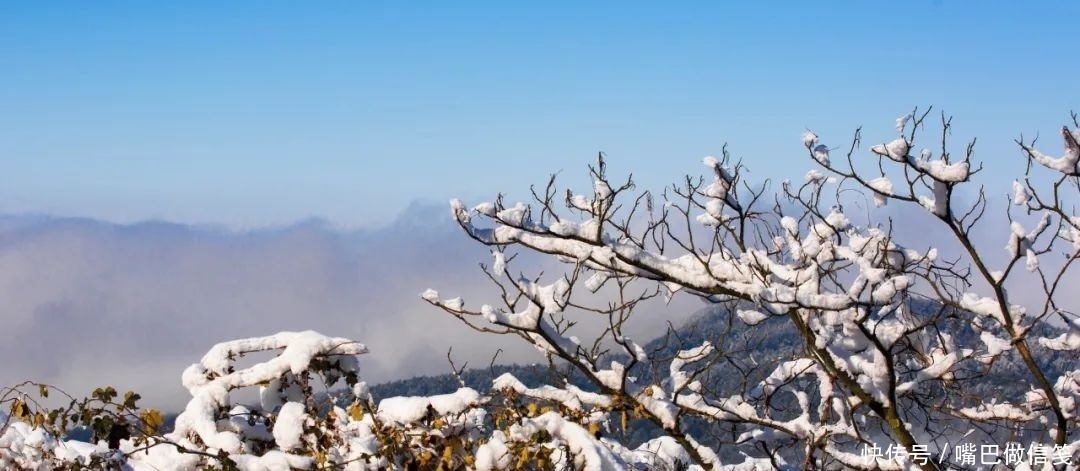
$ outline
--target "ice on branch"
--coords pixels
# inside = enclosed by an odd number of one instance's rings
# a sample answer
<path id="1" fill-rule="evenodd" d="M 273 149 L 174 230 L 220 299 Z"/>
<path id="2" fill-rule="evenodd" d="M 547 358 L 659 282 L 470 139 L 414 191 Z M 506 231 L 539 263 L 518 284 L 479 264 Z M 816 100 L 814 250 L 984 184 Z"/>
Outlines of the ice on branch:
<path id="1" fill-rule="evenodd" d="M 1021 144 L 1023 148 L 1032 159 L 1041 165 L 1052 170 L 1068 175 L 1076 175 L 1080 174 L 1080 168 L 1077 167 L 1080 162 L 1080 144 L 1077 143 L 1080 138 L 1080 133 L 1071 133 L 1067 127 L 1061 127 L 1061 135 L 1065 145 L 1065 149 L 1064 154 L 1060 157 L 1052 157 L 1042 153 L 1036 149 L 1025 144 Z"/>
<path id="2" fill-rule="evenodd" d="M 873 199 L 874 199 L 875 206 L 880 207 L 887 205 L 888 197 L 893 195 L 893 186 L 891 181 L 885 177 L 880 177 L 867 182 L 868 186 L 874 191 Z"/>
<path id="3" fill-rule="evenodd" d="M 913 167 L 921 173 L 926 175 L 935 181 L 935 198 L 937 198 L 937 183 L 946 183 L 953 184 L 967 181 L 971 175 L 970 163 L 965 159 L 958 162 L 948 162 L 943 159 L 931 160 L 932 153 L 925 148 L 917 159 L 909 155 L 912 143 L 902 136 L 888 143 L 873 145 L 869 151 L 882 157 Z M 902 118 L 897 121 L 897 127 L 901 132 L 907 120 Z"/>
<path id="4" fill-rule="evenodd" d="M 421 298 L 431 303 L 437 303 L 441 300 L 438 291 L 432 289 L 428 289 L 421 293 Z"/>
<path id="5" fill-rule="evenodd" d="M 909 113 L 897 118 L 895 122 L 895 128 L 897 133 L 902 136 L 905 132 L 905 128 L 909 121 L 914 117 Z"/>
<path id="6" fill-rule="evenodd" d="M 980 335 L 980 339 L 986 347 L 986 353 L 983 358 L 983 362 L 990 362 L 991 361 L 1002 353 L 1012 348 L 1010 340 L 1001 338 L 988 331 L 983 331 Z"/>
<path id="7" fill-rule="evenodd" d="M 812 149 L 812 153 L 815 160 L 820 164 L 824 166 L 830 165 L 830 149 L 826 146 L 822 144 L 819 144 Z"/>
<path id="8" fill-rule="evenodd" d="M 778 388 L 789 383 L 794 378 L 801 375 L 815 372 L 820 368 L 812 359 L 806 358 L 796 360 L 783 362 L 751 392 L 751 396 L 758 396 L 771 393 Z"/>
<path id="9" fill-rule="evenodd" d="M 494 262 L 492 266 L 492 274 L 499 275 L 506 271 L 506 258 L 504 252 L 495 249 L 492 253 L 494 258 Z"/>
<path id="10" fill-rule="evenodd" d="M 574 410 L 583 411 L 585 406 L 606 408 L 612 404 L 612 398 L 606 395 L 584 391 L 574 386 L 570 385 L 563 389 L 547 385 L 536 388 L 529 388 L 510 373 L 505 373 L 493 381 L 493 388 L 497 390 L 511 390 L 528 397 L 539 399 L 555 401 Z"/>
<path id="11" fill-rule="evenodd" d="M 612 189 L 606 181 L 597 178 L 594 182 L 594 193 L 598 201 L 601 200 L 606 200 L 612 197 L 613 193 Z"/>
<path id="12" fill-rule="evenodd" d="M 706 156 L 703 160 L 705 166 L 712 169 L 715 175 L 715 179 L 705 191 L 705 195 L 714 199 L 707 204 L 707 213 L 714 219 L 719 220 L 723 219 L 722 211 L 724 206 L 729 207 L 737 211 L 742 209 L 735 197 L 730 193 L 735 182 L 735 177 L 728 168 L 724 167 L 721 161 L 716 158 L 711 156 Z"/>
<path id="13" fill-rule="evenodd" d="M 1068 331 L 1056 337 L 1049 339 L 1039 339 L 1040 344 L 1050 349 L 1062 351 L 1071 351 L 1080 350 L 1080 317 L 1074 319 L 1067 325 Z"/>
<path id="14" fill-rule="evenodd" d="M 747 309 L 737 309 L 736 313 L 740 320 L 750 326 L 756 325 L 762 322 L 768 318 L 768 315 L 757 310 Z"/>
<path id="15" fill-rule="evenodd" d="M 583 211 L 591 211 L 593 206 L 592 200 L 590 200 L 586 195 L 576 194 L 568 198 L 568 204 L 575 209 Z"/>
<path id="16" fill-rule="evenodd" d="M 1072 244 L 1072 249 L 1073 253 L 1080 253 L 1080 217 L 1074 216 L 1063 220 L 1064 223 L 1058 232 L 1059 237 Z"/>
<path id="17" fill-rule="evenodd" d="M 528 207 L 519 202 L 513 207 L 503 209 L 497 212 L 495 217 L 500 220 L 512 225 L 519 226 L 524 226 L 527 221 Z"/>
<path id="18" fill-rule="evenodd" d="M 714 351 L 714 347 L 710 342 L 706 341 L 701 345 L 692 349 L 680 351 L 672 361 L 669 366 L 669 377 L 670 387 L 672 391 L 680 391 L 690 383 L 690 376 L 683 370 L 687 365 L 707 358 Z"/>
<path id="19" fill-rule="evenodd" d="M 960 416 L 972 419 L 983 420 L 1001 420 L 1024 421 L 1031 420 L 1032 414 L 1023 408 L 1011 404 L 1003 403 L 991 403 L 987 404 L 980 404 L 979 406 L 963 408 L 957 411 Z"/>
<path id="20" fill-rule="evenodd" d="M 918 195 L 919 202 L 926 210 L 939 217 L 944 218 L 949 217 L 949 187 L 945 182 L 936 180 L 933 183 L 933 198 L 923 195 Z"/>
<path id="21" fill-rule="evenodd" d="M 902 137 L 885 144 L 878 144 L 872 147 L 871 148 L 871 152 L 891 159 L 898 162 L 906 162 L 908 158 L 907 154 L 910 148 L 910 143 L 904 138 Z"/>
<path id="22" fill-rule="evenodd" d="M 925 173 L 938 182 L 955 183 L 966 181 L 970 176 L 970 165 L 967 161 L 963 161 L 955 163 L 948 163 L 942 160 L 919 160 L 916 165 L 918 169 Z"/>
<path id="23" fill-rule="evenodd" d="M 1032 248 L 1034 243 L 1038 238 L 1049 226 L 1050 222 L 1049 217 L 1049 213 L 1044 213 L 1042 218 L 1031 231 L 1026 231 L 1019 222 L 1013 221 L 1010 225 L 1010 230 L 1009 239 L 1005 248 L 1010 257 L 1015 258 L 1023 254 L 1027 259 L 1027 267 L 1029 271 L 1034 271 L 1037 267 L 1037 258 Z"/>
<path id="24" fill-rule="evenodd" d="M 664 436 L 653 439 L 641 445 L 637 450 L 633 451 L 634 461 L 645 465 L 645 469 L 653 470 L 651 469 L 662 470 L 675 469 L 675 463 L 691 463 L 692 459 L 685 449 L 680 445 L 671 437 Z"/>
<path id="25" fill-rule="evenodd" d="M 474 207 L 473 211 L 480 214 L 490 217 L 496 217 L 496 205 L 490 202 L 485 202 L 479 204 Z"/>
<path id="26" fill-rule="evenodd" d="M 1031 196 L 1024 184 L 1017 180 L 1012 181 L 1013 195 L 1013 205 L 1022 206 L 1027 204 Z"/>
<path id="27" fill-rule="evenodd" d="M 441 416 L 460 414 L 481 403 L 481 395 L 476 391 L 470 388 L 461 388 L 453 393 L 426 397 L 420 396 L 409 396 L 388 398 L 381 401 L 377 409 L 377 415 L 382 421 L 403 424 L 407 424 L 418 421 L 428 414 L 429 409 Z"/>
<path id="28" fill-rule="evenodd" d="M 610 275 L 606 273 L 598 271 L 590 275 L 590 277 L 586 280 L 585 285 L 588 290 L 593 293 L 597 292 L 610 278 Z"/>

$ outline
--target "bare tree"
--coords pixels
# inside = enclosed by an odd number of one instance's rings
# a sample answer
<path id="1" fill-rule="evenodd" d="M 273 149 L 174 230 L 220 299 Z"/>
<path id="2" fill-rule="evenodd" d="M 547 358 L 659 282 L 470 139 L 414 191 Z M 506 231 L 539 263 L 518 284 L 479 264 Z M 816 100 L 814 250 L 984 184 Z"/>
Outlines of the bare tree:
<path id="1" fill-rule="evenodd" d="M 594 185 L 588 195 L 558 190 L 553 176 L 544 188 L 533 188 L 533 203 L 509 205 L 502 198 L 470 208 L 453 200 L 452 215 L 470 238 L 493 248 L 494 262 L 483 268 L 499 291 L 499 303 L 469 309 L 460 298 L 445 299 L 430 289 L 423 298 L 478 330 L 519 336 L 553 359 L 574 366 L 589 382 L 518 391 L 551 399 L 553 389 L 579 398 L 583 389 L 596 390 L 593 406 L 612 417 L 640 417 L 654 423 L 690 463 L 709 469 L 793 468 L 812 469 L 931 469 L 984 464 L 988 457 L 1008 466 L 1061 468 L 1076 461 L 1080 373 L 1074 358 L 1080 346 L 1080 321 L 1060 296 L 1070 283 L 1069 270 L 1080 253 L 1080 218 L 1076 212 L 1080 151 L 1076 134 L 1064 127 L 1065 156 L 1052 158 L 1036 150 L 1035 141 L 1017 140 L 1028 167 L 996 209 L 1005 215 L 1003 227 L 986 212 L 999 197 L 972 180 L 983 168 L 974 159 L 974 141 L 954 155 L 949 142 L 951 120 L 943 114 L 934 134 L 928 112 L 916 111 L 897 120 L 895 140 L 865 148 L 857 130 L 842 159 L 809 130 L 802 141 L 816 166 L 800 184 L 785 180 L 775 192 L 769 182 L 748 183 L 744 165 L 727 154 L 705 158 L 707 177 L 689 177 L 659 194 L 636 192 L 632 179 L 612 179 L 602 156 L 588 169 Z M 674 356 L 646 350 L 624 333 L 633 314 L 648 300 L 681 292 L 726 306 L 728 327 L 698 345 L 686 345 Z M 792 354 L 766 358 L 748 339 L 764 326 L 794 333 L 800 344 Z M 519 250 L 556 256 L 568 269 L 554 277 L 519 275 L 511 267 Z M 895 221 L 885 209 L 868 210 L 866 217 L 850 210 L 869 197 L 879 209 L 890 202 L 922 208 L 918 217 Z M 950 235 L 941 253 L 914 230 L 896 230 L 937 225 Z M 589 316 L 605 319 L 603 330 L 583 339 L 578 322 Z M 717 371 L 740 374 L 742 381 L 716 381 Z M 664 375 L 640 374 L 651 366 L 663 365 Z M 987 230 L 1003 233 L 1003 239 L 985 243 Z M 1053 351 L 1071 352 L 1063 368 Z M 1005 379 L 1011 382 L 1009 392 L 994 386 Z M 1011 297 L 1009 289 L 1024 289 L 1023 296 Z M 968 462 L 969 444 L 980 447 Z"/>

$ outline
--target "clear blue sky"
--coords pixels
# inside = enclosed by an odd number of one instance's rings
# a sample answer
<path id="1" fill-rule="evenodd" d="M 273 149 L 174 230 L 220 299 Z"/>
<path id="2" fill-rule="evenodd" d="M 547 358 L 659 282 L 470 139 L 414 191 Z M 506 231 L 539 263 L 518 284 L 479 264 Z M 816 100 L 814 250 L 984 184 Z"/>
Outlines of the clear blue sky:
<path id="1" fill-rule="evenodd" d="M 917 105 L 932 104 L 955 115 L 956 138 L 978 135 L 983 160 L 1016 159 L 1010 140 L 1021 133 L 1051 135 L 1080 104 L 1077 30 L 1080 2 L 976 2 L 915 0 L 910 2 L 486 2 L 1 2 L 0 15 L 0 213 L 37 212 L 128 221 L 151 218 L 245 226 L 279 224 L 317 215 L 347 226 L 384 223 L 414 199 L 442 201 L 455 194 L 470 198 L 523 189 L 557 170 L 578 179 L 597 151 L 605 150 L 615 171 L 635 171 L 642 186 L 654 188 L 701 168 L 700 157 L 718 152 L 724 141 L 750 165 L 754 176 L 800 176 L 809 168 L 798 135 L 809 126 L 834 145 L 841 145 L 855 126 L 865 125 L 869 137 L 887 138 L 894 118 Z M 1046 139 L 1055 153 L 1061 144 Z"/>

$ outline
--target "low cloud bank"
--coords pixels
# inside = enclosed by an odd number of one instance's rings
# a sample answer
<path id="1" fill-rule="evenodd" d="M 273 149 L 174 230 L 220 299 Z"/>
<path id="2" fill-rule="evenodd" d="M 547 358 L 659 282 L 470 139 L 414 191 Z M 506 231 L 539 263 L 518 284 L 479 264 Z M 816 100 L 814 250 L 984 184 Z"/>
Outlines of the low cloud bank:
<path id="1" fill-rule="evenodd" d="M 477 334 L 448 315 L 422 302 L 418 295 L 428 286 L 492 302 L 490 286 L 476 265 L 490 257 L 487 249 L 471 241 L 453 224 L 444 206 L 415 204 L 389 226 L 373 230 L 340 232 L 319 221 L 307 221 L 287 227 L 241 232 L 157 222 L 117 225 L 94 220 L 22 216 L 0 217 L 0 359 L 0 384 L 10 385 L 28 379 L 52 383 L 78 396 L 105 384 L 141 392 L 147 404 L 174 410 L 188 399 L 180 383 L 180 373 L 216 342 L 289 330 L 312 329 L 363 341 L 373 351 L 365 361 L 366 379 L 373 382 L 450 371 L 445 354 L 452 345 L 455 359 L 487 362 L 498 348 L 506 350 L 499 358 L 511 361 L 536 361 L 539 357 L 514 338 Z"/>

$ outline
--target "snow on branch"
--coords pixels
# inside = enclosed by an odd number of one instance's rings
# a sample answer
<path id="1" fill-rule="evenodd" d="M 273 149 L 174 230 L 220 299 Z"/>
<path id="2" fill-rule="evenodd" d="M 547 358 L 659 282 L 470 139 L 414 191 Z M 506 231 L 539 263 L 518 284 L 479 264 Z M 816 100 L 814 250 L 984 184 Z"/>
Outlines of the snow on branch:
<path id="1" fill-rule="evenodd" d="M 549 255 L 574 272 L 566 287 L 549 285 L 558 296 L 539 295 L 533 283 L 499 282 L 504 298 L 555 299 L 551 306 L 534 300 L 516 308 L 468 310 L 429 291 L 423 298 L 464 320 L 484 317 L 575 367 L 609 399 L 593 398 L 593 407 L 629 407 L 670 434 L 671 440 L 652 443 L 657 450 L 674 443 L 693 462 L 707 467 L 717 442 L 705 444 L 685 424 L 699 419 L 724 429 L 742 455 L 718 460 L 733 467 L 806 461 L 800 466 L 814 468 L 829 463 L 858 468 L 858 446 L 872 440 L 907 448 L 935 443 L 954 431 L 935 425 L 953 420 L 1025 426 L 1035 421 L 1052 425 L 1046 435 L 1060 446 L 1076 438 L 1072 418 L 1073 377 L 1039 358 L 1032 345 L 1076 351 L 1075 332 L 1056 333 L 1033 343 L 1049 317 L 1068 312 L 1053 295 L 1066 284 L 1066 271 L 1080 253 L 1080 219 L 1061 195 L 1077 186 L 1063 179 L 1044 192 L 1027 177 L 1014 180 L 1004 212 L 1007 219 L 1003 241 L 1010 257 L 1004 267 L 995 266 L 983 241 L 972 234 L 985 229 L 990 200 L 973 179 L 984 168 L 975 159 L 974 140 L 959 153 L 950 148 L 951 118 L 941 114 L 940 134 L 924 147 L 930 110 L 916 110 L 895 120 L 896 137 L 864 148 L 857 130 L 845 156 L 809 129 L 800 138 L 814 165 L 800 186 L 786 179 L 775 198 L 766 185 L 748 183 L 744 166 L 731 160 L 725 146 L 722 157 L 704 157 L 706 175 L 689 177 L 660 194 L 625 195 L 633 184 L 611 185 L 603 164 L 591 170 L 592 196 L 566 189 L 565 212 L 557 205 L 554 177 L 532 203 L 484 202 L 470 209 L 458 199 L 451 202 L 452 217 L 470 237 L 503 253 L 518 250 Z M 572 291 L 580 272 L 590 297 L 616 285 L 619 299 L 627 298 L 626 281 L 651 282 L 668 297 L 686 292 L 710 303 L 731 303 L 724 333 L 682 345 L 662 357 L 625 342 L 621 330 L 631 310 L 592 305 Z M 991 406 L 968 403 L 961 385 L 996 377 L 1002 370 L 1018 375 L 1041 400 L 1025 402 L 1018 391 Z M 1070 177 L 1077 174 L 1077 138 L 1065 129 L 1066 156 L 1052 159 L 1021 143 L 1030 160 Z M 754 337 L 751 333 L 780 329 L 797 339 L 800 347 L 771 358 L 753 350 Z M 593 340 L 568 335 L 564 328 L 580 313 L 608 315 L 612 327 Z M 568 387 L 527 388 L 505 377 L 501 380 L 518 393 L 579 406 L 584 402 Z M 1009 287 L 1026 272 L 1046 296 L 1041 307 L 1009 297 Z M 896 221 L 863 203 L 871 198 L 877 209 L 891 202 L 925 208 L 926 220 Z M 958 253 L 939 253 L 921 230 L 928 223 L 940 227 Z M 622 345 L 624 357 L 584 352 L 589 345 Z M 718 369 L 742 378 L 733 385 L 710 376 Z M 539 311 L 555 311 L 563 324 L 544 324 Z M 1059 240 L 1069 246 L 1064 262 L 1054 255 Z M 977 191 L 969 204 L 958 198 L 972 185 Z M 991 426 L 974 435 L 985 441 L 995 436 Z M 497 255 L 497 266 L 505 273 L 508 257 Z M 1032 219 L 1012 218 L 1017 205 Z M 1027 271 L 1010 270 L 1020 258 Z M 801 452 L 778 452 L 794 444 Z M 749 444 L 768 443 L 763 452 Z"/>
<path id="2" fill-rule="evenodd" d="M 1039 164 L 1047 168 L 1068 176 L 1075 176 L 1080 175 L 1080 143 L 1080 128 L 1076 131 L 1071 131 L 1064 125 L 1059 131 L 1064 143 L 1064 154 L 1060 157 L 1052 157 L 1043 153 L 1031 146 L 1020 142 L 1022 148 L 1030 158 Z"/>

